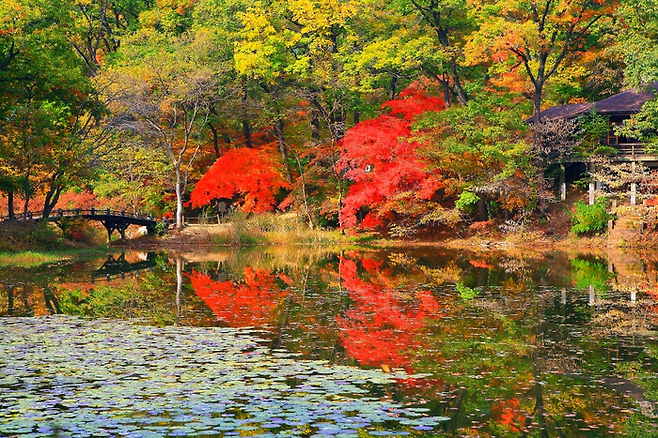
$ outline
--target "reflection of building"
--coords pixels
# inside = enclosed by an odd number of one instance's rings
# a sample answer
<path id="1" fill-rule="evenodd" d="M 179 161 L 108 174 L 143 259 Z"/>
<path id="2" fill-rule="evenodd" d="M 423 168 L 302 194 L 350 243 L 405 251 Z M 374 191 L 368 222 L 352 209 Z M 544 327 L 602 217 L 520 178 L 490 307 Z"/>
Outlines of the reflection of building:
<path id="1" fill-rule="evenodd" d="M 612 285 L 613 290 L 628 292 L 632 302 L 637 301 L 636 292 L 641 286 L 647 283 L 647 273 L 641 255 L 632 250 L 612 250 L 607 253 L 610 269 L 616 273 L 615 280 Z"/>

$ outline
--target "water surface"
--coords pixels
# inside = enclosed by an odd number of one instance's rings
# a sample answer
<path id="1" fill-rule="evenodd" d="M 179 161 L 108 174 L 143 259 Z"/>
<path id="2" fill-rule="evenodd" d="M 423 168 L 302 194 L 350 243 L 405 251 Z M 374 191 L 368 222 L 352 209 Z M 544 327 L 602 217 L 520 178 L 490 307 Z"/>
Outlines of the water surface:
<path id="1" fill-rule="evenodd" d="M 410 248 L 332 252 L 321 248 L 303 249 L 289 247 L 207 253 L 115 253 L 99 259 L 72 260 L 33 268 L 4 268 L 0 276 L 0 378 L 0 436 L 88 435 L 95 432 L 109 436 L 243 435 L 348 436 L 408 435 L 415 436 L 658 436 L 658 337 L 658 254 L 626 252 L 603 254 L 573 253 L 470 252 L 435 248 Z"/>

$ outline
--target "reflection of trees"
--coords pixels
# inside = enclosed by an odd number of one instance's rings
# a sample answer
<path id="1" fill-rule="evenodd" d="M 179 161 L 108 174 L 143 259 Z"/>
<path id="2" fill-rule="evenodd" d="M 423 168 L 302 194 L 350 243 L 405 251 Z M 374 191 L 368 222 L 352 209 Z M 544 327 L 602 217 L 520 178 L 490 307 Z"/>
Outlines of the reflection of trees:
<path id="1" fill-rule="evenodd" d="M 220 321 L 232 327 L 259 326 L 268 325 L 277 320 L 281 311 L 280 306 L 286 297 L 286 292 L 281 290 L 277 281 L 277 277 L 274 273 L 261 270 L 257 271 L 251 268 L 245 268 L 243 281 L 235 283 L 231 281 L 213 281 L 209 275 L 194 271 L 190 275 L 190 281 L 197 295 L 205 301 Z"/>
<path id="2" fill-rule="evenodd" d="M 342 284 L 349 292 L 352 304 L 345 314 L 337 318 L 341 333 L 342 343 L 348 354 L 363 365 L 371 366 L 400 367 L 411 369 L 411 358 L 414 350 L 419 347 L 418 334 L 426 325 L 426 318 L 438 316 L 442 307 L 429 291 L 395 290 L 395 279 L 382 270 L 382 264 L 372 259 L 364 258 L 358 260 L 369 276 L 369 281 L 361 280 L 358 275 L 357 263 L 352 259 L 341 258 L 340 273 Z"/>
<path id="3" fill-rule="evenodd" d="M 331 258 L 322 260 L 323 264 L 317 264 L 314 257 L 305 259 L 297 257 L 287 271 L 283 273 L 281 259 L 277 258 L 274 264 L 258 259 L 253 260 L 258 268 L 245 265 L 242 261 L 237 264 L 242 270 L 239 276 L 236 272 L 236 266 L 220 266 L 212 268 L 206 264 L 199 266 L 204 271 L 194 270 L 189 274 L 191 284 L 198 296 L 203 299 L 219 321 L 233 327 L 256 326 L 263 328 L 269 333 L 272 348 L 283 347 L 291 351 L 300 352 L 309 357 L 329 360 L 333 362 L 343 362 L 344 358 L 337 341 L 338 337 L 334 317 L 342 308 L 344 299 L 340 292 L 336 293 L 335 289 L 340 289 L 336 280 L 336 268 Z"/>

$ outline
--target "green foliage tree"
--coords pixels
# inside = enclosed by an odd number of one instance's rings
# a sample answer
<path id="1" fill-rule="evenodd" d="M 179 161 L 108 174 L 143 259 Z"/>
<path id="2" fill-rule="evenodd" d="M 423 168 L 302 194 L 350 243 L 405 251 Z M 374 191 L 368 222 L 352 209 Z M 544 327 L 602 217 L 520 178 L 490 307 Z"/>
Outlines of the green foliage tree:
<path id="1" fill-rule="evenodd" d="M 496 201 L 504 214 L 511 212 L 524 210 L 531 202 L 531 193 L 517 190 L 518 186 L 526 186 L 532 163 L 528 153 L 527 128 L 522 119 L 522 108 L 515 104 L 513 96 L 508 94 L 495 94 L 482 91 L 473 95 L 465 106 L 454 106 L 440 113 L 429 114 L 416 123 L 416 128 L 429 130 L 423 136 L 432 138 L 422 152 L 440 170 L 446 184 L 445 195 L 456 196 L 465 191 L 475 194 L 485 202 Z"/>
<path id="2" fill-rule="evenodd" d="M 188 21 L 183 20 L 171 22 L 168 12 L 163 10 L 161 15 L 147 17 L 156 23 L 147 20 L 143 28 L 125 42 L 114 66 L 108 73 L 105 79 L 120 97 L 117 101 L 114 110 L 128 116 L 118 127 L 138 133 L 145 142 L 162 149 L 167 155 L 173 175 L 173 188 L 176 200 L 175 215 L 177 228 L 183 228 L 183 201 L 192 164 L 204 143 L 202 134 L 218 95 L 217 91 L 220 86 L 218 76 L 221 70 L 217 69 L 215 44 L 220 41 L 206 40 L 210 37 L 202 31 L 189 30 L 184 33 L 177 33 Z M 162 25 L 166 31 L 157 30 Z"/>

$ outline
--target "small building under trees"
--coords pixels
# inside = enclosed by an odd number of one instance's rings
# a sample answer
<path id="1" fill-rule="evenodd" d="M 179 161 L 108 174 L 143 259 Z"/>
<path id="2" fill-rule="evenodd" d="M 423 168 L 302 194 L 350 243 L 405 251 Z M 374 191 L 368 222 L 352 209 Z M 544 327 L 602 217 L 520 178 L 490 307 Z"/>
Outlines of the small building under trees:
<path id="1" fill-rule="evenodd" d="M 613 147 L 618 153 L 611 155 L 612 161 L 636 161 L 653 163 L 654 166 L 658 166 L 658 154 L 647 154 L 643 143 L 640 139 L 626 137 L 618 134 L 618 129 L 622 127 L 624 122 L 641 111 L 645 103 L 656 97 L 654 92 L 658 87 L 658 82 L 645 90 L 641 90 L 634 88 L 612 96 L 600 101 L 591 103 L 580 103 L 548 107 L 540 113 L 539 120 L 572 119 L 597 114 L 607 119 L 609 129 L 601 136 L 600 144 Z M 533 116 L 528 122 L 535 122 L 537 117 Z"/>
<path id="2" fill-rule="evenodd" d="M 566 189 L 565 183 L 580 179 L 585 172 L 589 172 L 592 181 L 590 192 L 612 185 L 619 187 L 618 193 L 625 191 L 630 194 L 634 204 L 637 185 L 655 180 L 648 170 L 658 169 L 658 137 L 656 136 L 658 116 L 658 107 L 655 99 L 658 82 L 644 88 L 634 88 L 596 102 L 562 105 L 549 107 L 527 120 L 536 132 L 535 141 L 539 143 L 561 138 L 557 133 L 546 135 L 545 130 L 565 130 L 570 123 L 578 141 L 571 142 L 566 149 L 561 151 L 554 167 L 559 167 L 561 172 L 547 172 L 547 176 L 553 176 L 557 173 L 563 185 L 563 197 Z M 560 149 L 560 145 L 552 145 L 551 148 Z M 591 192 L 590 203 L 594 199 Z"/>

